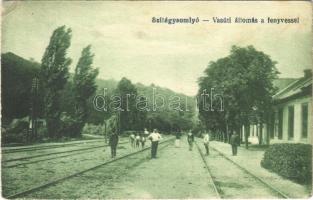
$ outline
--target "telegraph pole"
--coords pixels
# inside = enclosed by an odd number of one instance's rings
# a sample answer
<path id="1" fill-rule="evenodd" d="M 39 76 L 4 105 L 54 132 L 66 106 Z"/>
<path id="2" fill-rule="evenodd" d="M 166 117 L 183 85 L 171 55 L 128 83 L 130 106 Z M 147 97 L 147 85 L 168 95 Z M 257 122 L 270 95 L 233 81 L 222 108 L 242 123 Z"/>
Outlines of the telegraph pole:
<path id="1" fill-rule="evenodd" d="M 37 106 L 38 98 L 38 94 L 39 80 L 36 76 L 32 81 L 31 96 L 31 105 L 30 122 L 30 127 L 31 131 L 30 140 L 36 139 L 37 137 L 37 124 L 38 104 Z"/>

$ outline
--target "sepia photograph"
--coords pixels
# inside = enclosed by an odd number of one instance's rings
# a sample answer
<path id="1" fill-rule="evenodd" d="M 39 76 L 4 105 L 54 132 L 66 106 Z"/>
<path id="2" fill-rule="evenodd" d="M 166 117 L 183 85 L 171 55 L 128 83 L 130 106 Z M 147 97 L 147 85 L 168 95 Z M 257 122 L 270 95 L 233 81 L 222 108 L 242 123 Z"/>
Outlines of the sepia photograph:
<path id="1" fill-rule="evenodd" d="M 312 1 L 75 1 L 32 1 L 3 1 L 1 27 L 1 194 L 3 199 L 241 199 L 310 199 L 312 194 Z"/>

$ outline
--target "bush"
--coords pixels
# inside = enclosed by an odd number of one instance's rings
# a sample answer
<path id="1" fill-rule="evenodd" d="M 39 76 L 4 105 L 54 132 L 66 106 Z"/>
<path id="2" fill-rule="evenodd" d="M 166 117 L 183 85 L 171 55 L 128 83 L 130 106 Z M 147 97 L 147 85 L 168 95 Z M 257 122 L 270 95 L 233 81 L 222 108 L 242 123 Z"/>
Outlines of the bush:
<path id="1" fill-rule="evenodd" d="M 26 118 L 23 118 L 19 119 L 14 119 L 7 129 L 6 130 L 2 132 L 2 141 L 4 144 L 11 143 L 26 143 L 27 141 L 27 135 L 29 124 L 28 119 Z"/>
<path id="2" fill-rule="evenodd" d="M 72 117 L 66 114 L 67 113 L 62 113 L 61 118 L 61 124 L 59 132 L 59 136 L 62 137 L 80 137 L 81 135 L 82 125 L 83 124 Z"/>
<path id="3" fill-rule="evenodd" d="M 48 131 L 46 126 L 39 126 L 37 130 L 37 140 L 39 140 L 39 141 L 44 139 L 48 134 Z"/>
<path id="4" fill-rule="evenodd" d="M 312 145 L 308 144 L 290 144 L 284 143 L 282 144 L 273 144 L 265 151 L 264 156 L 261 162 L 261 166 L 274 172 L 284 177 L 289 179 L 294 180 L 300 183 L 307 183 L 311 182 L 312 178 Z"/>
<path id="5" fill-rule="evenodd" d="M 105 133 L 105 126 L 103 125 L 98 125 L 90 124 L 86 123 L 82 131 L 83 134 L 99 135 L 104 135 Z"/>

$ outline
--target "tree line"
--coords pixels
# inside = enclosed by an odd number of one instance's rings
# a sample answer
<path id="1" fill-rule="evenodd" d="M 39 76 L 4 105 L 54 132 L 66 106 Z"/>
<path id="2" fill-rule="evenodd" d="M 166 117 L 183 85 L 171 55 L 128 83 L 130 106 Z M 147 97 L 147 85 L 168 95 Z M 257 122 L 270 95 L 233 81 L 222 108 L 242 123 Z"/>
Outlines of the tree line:
<path id="1" fill-rule="evenodd" d="M 54 30 L 51 36 L 40 63 L 34 61 L 33 59 L 29 60 L 24 59 L 12 53 L 2 54 L 2 100 L 2 126 L 9 130 L 9 126 L 13 119 L 20 118 L 24 118 L 22 128 L 13 128 L 13 132 L 17 132 L 17 139 L 29 134 L 25 129 L 31 128 L 30 121 L 24 117 L 44 119 L 46 126 L 40 128 L 39 133 L 42 137 L 56 139 L 64 137 L 80 137 L 83 131 L 83 127 L 88 123 L 98 126 L 102 126 L 110 121 L 119 126 L 119 131 L 123 132 L 131 130 L 139 131 L 146 127 L 149 129 L 157 128 L 164 132 L 169 132 L 181 129 L 190 129 L 193 125 L 190 121 L 194 112 L 194 102 L 192 98 L 154 85 L 149 86 L 145 86 L 139 83 L 134 84 L 125 77 L 118 82 L 111 80 L 96 79 L 99 72 L 97 68 L 93 67 L 93 60 L 94 56 L 89 45 L 82 49 L 81 55 L 75 67 L 74 73 L 70 73 L 69 69 L 72 63 L 72 59 L 68 57 L 67 53 L 70 48 L 72 35 L 71 29 L 64 26 L 61 26 Z M 136 94 L 146 96 L 151 96 L 152 90 L 156 87 L 161 94 L 168 98 L 169 96 L 178 95 L 182 98 L 189 98 L 188 105 L 191 111 L 187 113 L 165 109 L 154 112 L 139 111 L 134 108 L 134 99 L 130 98 L 127 106 L 130 108 L 130 112 L 117 112 L 113 110 L 109 110 L 106 112 L 99 112 L 94 109 L 92 102 L 94 95 L 99 92 L 104 87 L 108 89 L 108 93 L 118 95 L 125 99 L 127 94 Z M 39 138 L 35 135 L 31 135 L 31 141 Z M 33 85 L 36 78 L 38 81 L 38 85 Z M 127 105 L 121 104 L 122 108 Z"/>

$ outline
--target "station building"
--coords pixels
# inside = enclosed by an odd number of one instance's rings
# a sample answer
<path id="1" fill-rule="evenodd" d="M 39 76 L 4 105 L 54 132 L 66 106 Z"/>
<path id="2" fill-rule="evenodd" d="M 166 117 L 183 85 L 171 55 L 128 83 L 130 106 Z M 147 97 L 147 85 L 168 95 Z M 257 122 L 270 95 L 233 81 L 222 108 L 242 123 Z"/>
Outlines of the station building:
<path id="1" fill-rule="evenodd" d="M 311 143 L 312 139 L 312 70 L 304 70 L 304 76 L 293 81 L 285 87 L 281 88 L 273 97 L 274 103 L 274 112 L 266 124 L 251 124 L 249 128 L 250 135 L 248 141 L 253 144 L 258 144 L 261 139 L 261 144 L 284 143 Z M 246 132 L 243 127 L 242 134 Z"/>

